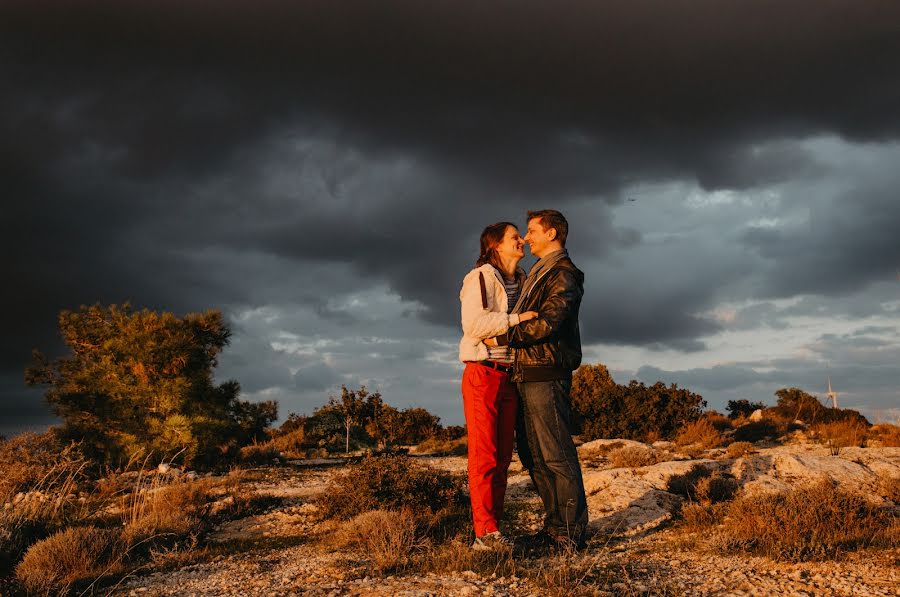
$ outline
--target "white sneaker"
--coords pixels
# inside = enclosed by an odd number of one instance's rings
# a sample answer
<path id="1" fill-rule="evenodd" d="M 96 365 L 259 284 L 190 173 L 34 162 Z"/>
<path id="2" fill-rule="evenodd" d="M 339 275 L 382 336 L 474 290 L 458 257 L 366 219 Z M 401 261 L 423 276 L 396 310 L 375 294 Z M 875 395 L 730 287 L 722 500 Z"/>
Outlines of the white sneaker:
<path id="1" fill-rule="evenodd" d="M 498 531 L 489 533 L 481 537 L 476 537 L 476 538 L 472 545 L 472 549 L 476 551 L 491 551 L 499 549 L 508 549 L 513 547 L 513 541 L 503 535 Z"/>

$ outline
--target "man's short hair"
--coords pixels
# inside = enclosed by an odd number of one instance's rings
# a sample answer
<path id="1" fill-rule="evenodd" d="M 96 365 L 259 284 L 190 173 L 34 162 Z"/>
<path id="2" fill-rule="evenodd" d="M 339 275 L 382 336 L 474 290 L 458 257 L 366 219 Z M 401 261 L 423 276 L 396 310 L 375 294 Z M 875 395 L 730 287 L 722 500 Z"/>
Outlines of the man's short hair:
<path id="1" fill-rule="evenodd" d="M 565 247 L 568 231 L 568 223 L 565 217 L 557 210 L 540 210 L 536 211 L 527 211 L 527 221 L 538 218 L 545 231 L 551 228 L 556 229 L 556 239 Z"/>

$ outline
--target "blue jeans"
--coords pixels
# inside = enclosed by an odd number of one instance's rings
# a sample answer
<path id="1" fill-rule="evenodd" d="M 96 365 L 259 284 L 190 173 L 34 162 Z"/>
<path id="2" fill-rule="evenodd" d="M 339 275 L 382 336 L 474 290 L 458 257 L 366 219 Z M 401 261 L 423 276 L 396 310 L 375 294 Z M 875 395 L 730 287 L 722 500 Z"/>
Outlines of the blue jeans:
<path id="1" fill-rule="evenodd" d="M 584 538 L 588 521 L 587 505 L 581 469 L 571 434 L 571 423 L 572 419 L 570 401 L 571 379 L 536 382 L 518 383 L 525 432 L 533 461 L 532 478 L 545 509 L 545 530 L 553 535 L 569 537 L 579 543 Z"/>

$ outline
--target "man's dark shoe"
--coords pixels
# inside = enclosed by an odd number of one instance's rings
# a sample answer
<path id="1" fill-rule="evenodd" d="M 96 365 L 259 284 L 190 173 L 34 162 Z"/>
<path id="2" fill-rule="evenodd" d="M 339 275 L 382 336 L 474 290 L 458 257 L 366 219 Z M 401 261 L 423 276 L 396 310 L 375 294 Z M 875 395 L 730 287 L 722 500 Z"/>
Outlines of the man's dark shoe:
<path id="1" fill-rule="evenodd" d="M 535 533 L 518 537 L 515 542 L 515 547 L 526 555 L 540 555 L 549 552 L 555 544 L 555 538 L 543 529 Z"/>

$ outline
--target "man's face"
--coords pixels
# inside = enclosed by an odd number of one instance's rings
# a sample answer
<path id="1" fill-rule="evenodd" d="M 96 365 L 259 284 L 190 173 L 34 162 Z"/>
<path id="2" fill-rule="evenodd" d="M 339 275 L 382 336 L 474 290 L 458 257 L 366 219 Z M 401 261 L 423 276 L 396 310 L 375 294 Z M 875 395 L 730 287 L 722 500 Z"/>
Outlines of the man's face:
<path id="1" fill-rule="evenodd" d="M 552 251 L 556 247 L 551 247 L 551 243 L 555 240 L 555 230 L 552 228 L 545 230 L 539 218 L 529 219 L 525 241 L 528 244 L 532 254 L 540 258 Z"/>

